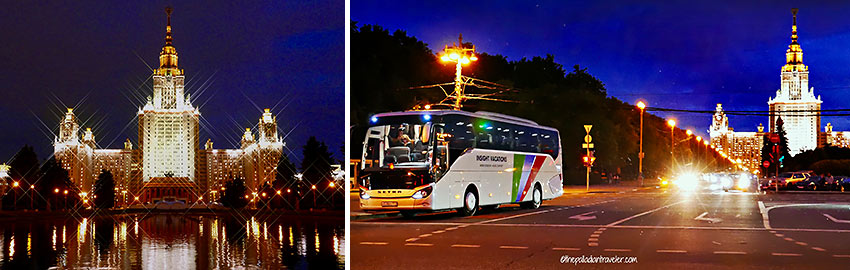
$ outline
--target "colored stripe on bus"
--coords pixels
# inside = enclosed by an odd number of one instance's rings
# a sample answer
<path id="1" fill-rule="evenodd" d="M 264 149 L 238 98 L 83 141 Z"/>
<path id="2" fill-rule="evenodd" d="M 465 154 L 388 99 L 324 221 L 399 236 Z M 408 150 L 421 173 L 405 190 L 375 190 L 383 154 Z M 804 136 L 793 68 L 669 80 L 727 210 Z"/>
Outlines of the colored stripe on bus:
<path id="1" fill-rule="evenodd" d="M 519 154 L 514 154 L 513 177 L 512 188 L 511 199 L 516 198 L 518 193 L 522 174 L 523 165 L 525 157 L 525 155 Z"/>
<path id="2" fill-rule="evenodd" d="M 526 182 L 523 192 L 522 200 L 523 198 L 523 201 L 528 194 L 528 192 L 530 187 L 543 164 L 545 160 L 545 156 L 535 156 L 534 162 L 528 179 Z"/>

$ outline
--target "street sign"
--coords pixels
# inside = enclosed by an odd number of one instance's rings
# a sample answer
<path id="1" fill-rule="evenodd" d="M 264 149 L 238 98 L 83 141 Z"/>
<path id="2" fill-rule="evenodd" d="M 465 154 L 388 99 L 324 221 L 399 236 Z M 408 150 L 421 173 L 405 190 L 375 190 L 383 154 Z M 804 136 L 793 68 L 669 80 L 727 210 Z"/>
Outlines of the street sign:
<path id="1" fill-rule="evenodd" d="M 592 139 L 591 135 L 588 134 L 588 136 L 587 134 L 584 138 L 585 143 L 591 143 Z"/>
<path id="2" fill-rule="evenodd" d="M 586 148 L 594 148 L 594 144 L 592 143 L 585 143 L 581 145 L 583 146 L 581 147 Z"/>
<path id="3" fill-rule="evenodd" d="M 770 162 L 768 161 L 764 161 L 763 163 L 763 167 L 768 168 L 770 166 Z"/>
<path id="4" fill-rule="evenodd" d="M 775 144 L 780 142 L 780 138 L 778 134 L 774 133 L 770 135 L 770 141 Z"/>
<path id="5" fill-rule="evenodd" d="M 584 125 L 584 127 L 587 133 L 589 133 L 592 127 L 592 125 Z"/>

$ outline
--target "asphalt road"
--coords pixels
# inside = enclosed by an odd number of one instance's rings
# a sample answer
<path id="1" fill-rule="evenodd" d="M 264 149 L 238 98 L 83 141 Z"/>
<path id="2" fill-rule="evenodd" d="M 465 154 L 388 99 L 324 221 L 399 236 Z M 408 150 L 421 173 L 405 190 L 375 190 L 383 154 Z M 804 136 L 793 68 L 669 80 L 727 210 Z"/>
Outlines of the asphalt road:
<path id="1" fill-rule="evenodd" d="M 412 219 L 391 216 L 361 217 L 351 223 L 351 266 L 355 269 L 568 269 L 578 268 L 597 269 L 619 268 L 634 269 L 850 269 L 850 194 L 771 193 L 765 194 L 730 192 L 684 192 L 662 189 L 587 194 L 568 194 L 545 203 L 539 209 L 529 210 L 507 205 L 472 217 L 460 217 L 453 212 L 422 214 Z M 620 261 L 607 263 L 587 261 L 576 263 L 570 259 L 583 256 Z"/>

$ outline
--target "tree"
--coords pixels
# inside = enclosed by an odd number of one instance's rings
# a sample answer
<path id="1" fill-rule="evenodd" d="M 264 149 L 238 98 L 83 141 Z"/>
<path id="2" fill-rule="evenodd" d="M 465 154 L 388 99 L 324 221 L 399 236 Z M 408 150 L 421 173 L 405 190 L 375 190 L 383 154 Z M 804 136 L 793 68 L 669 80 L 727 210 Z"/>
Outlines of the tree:
<path id="1" fill-rule="evenodd" d="M 786 158 L 786 159 L 790 157 L 790 153 L 789 151 L 786 131 L 784 129 L 783 124 L 784 126 L 784 121 L 779 117 L 778 116 L 776 123 L 776 132 L 779 136 L 779 146 L 781 154 L 781 156 Z"/>
<path id="2" fill-rule="evenodd" d="M 323 187 L 332 179 L 332 168 L 331 166 L 334 162 L 332 156 L 324 142 L 319 142 L 316 138 L 311 136 L 303 148 L 302 172 L 305 183 L 305 188 L 309 188 L 307 195 L 313 200 L 308 200 L 314 208 L 325 201 L 319 199 L 319 192 L 325 190 Z M 315 186 L 315 191 L 311 188 Z"/>
<path id="3" fill-rule="evenodd" d="M 245 197 L 247 189 L 242 178 L 237 177 L 225 183 L 225 189 L 220 199 L 220 203 L 225 206 L 236 209 L 240 209 L 245 207 L 248 203 L 247 197 Z"/>
<path id="4" fill-rule="evenodd" d="M 34 205 L 35 196 L 34 191 L 24 193 L 24 190 L 29 190 L 31 186 L 35 185 L 38 181 L 40 177 L 39 162 L 36 154 L 31 146 L 25 145 L 19 151 L 9 165 L 10 167 L 9 174 L 11 178 L 19 183 L 19 187 L 17 192 L 9 192 L 15 198 L 12 202 L 17 201 L 16 205 L 18 209 L 25 208 L 29 208 Z"/>
<path id="5" fill-rule="evenodd" d="M 293 200 L 294 196 L 291 194 L 297 194 L 298 188 L 297 184 L 295 181 L 295 175 L 297 172 L 296 166 L 289 160 L 288 156 L 284 154 L 280 159 L 276 171 L 276 176 L 274 182 L 271 184 L 276 191 L 281 191 L 280 197 L 274 197 L 286 202 L 290 207 L 294 207 L 295 204 Z M 278 208 L 282 207 L 282 203 L 273 203 L 273 207 Z M 294 189 L 296 193 L 292 193 Z"/>
<path id="6" fill-rule="evenodd" d="M 106 209 L 114 207 L 115 195 L 115 185 L 112 173 L 107 170 L 102 170 L 97 179 L 94 188 L 94 206 L 101 209 Z"/>
<path id="7" fill-rule="evenodd" d="M 67 190 L 71 193 L 70 179 L 68 171 L 61 167 L 54 157 L 50 157 L 41 167 L 41 173 L 42 177 L 38 187 L 37 188 L 47 201 L 47 205 L 49 205 L 54 209 L 60 206 L 65 207 L 63 204 L 65 199 L 62 197 L 67 195 L 63 192 Z"/>

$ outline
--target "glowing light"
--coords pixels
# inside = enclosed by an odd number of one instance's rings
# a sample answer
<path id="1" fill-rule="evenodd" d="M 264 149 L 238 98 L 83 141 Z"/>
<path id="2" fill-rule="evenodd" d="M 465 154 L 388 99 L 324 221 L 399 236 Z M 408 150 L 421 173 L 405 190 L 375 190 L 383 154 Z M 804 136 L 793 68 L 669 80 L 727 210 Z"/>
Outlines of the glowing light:
<path id="1" fill-rule="evenodd" d="M 451 60 L 447 55 L 443 55 L 440 57 L 441 61 L 446 62 L 451 61 Z"/>
<path id="2" fill-rule="evenodd" d="M 63 193 L 65 195 L 69 194 L 68 193 L 68 190 L 64 190 Z"/>
<path id="3" fill-rule="evenodd" d="M 646 108 L 646 104 L 642 101 L 640 101 L 637 103 L 637 107 L 641 110 L 644 110 Z"/>
<path id="4" fill-rule="evenodd" d="M 431 106 L 430 104 L 426 105 L 424 107 L 425 110 L 430 110 Z"/>
<path id="5" fill-rule="evenodd" d="M 334 188 L 335 187 L 335 183 L 334 182 L 330 182 L 329 185 L 329 187 Z"/>
<path id="6" fill-rule="evenodd" d="M 700 136 L 696 136 L 696 140 L 697 142 L 701 142 L 702 141 L 702 137 Z"/>
<path id="7" fill-rule="evenodd" d="M 686 133 L 689 137 L 690 136 L 694 133 L 689 129 L 687 131 L 686 129 Z"/>
<path id="8" fill-rule="evenodd" d="M 55 191 L 53 192 L 58 194 L 59 193 L 59 189 L 57 188 L 56 188 L 53 190 Z"/>
<path id="9" fill-rule="evenodd" d="M 428 121 L 432 120 L 431 119 L 431 115 L 429 114 L 425 114 L 422 116 L 423 120 Z"/>
<path id="10" fill-rule="evenodd" d="M 471 54 L 470 60 L 475 61 L 479 60 L 478 59 L 477 56 L 473 54 L 472 56 Z"/>
<path id="11" fill-rule="evenodd" d="M 18 187 L 19 186 L 19 182 L 15 181 L 14 183 L 13 181 L 13 187 Z"/>
<path id="12" fill-rule="evenodd" d="M 316 185 L 312 185 L 312 189 L 315 190 L 316 190 Z"/>
<path id="13" fill-rule="evenodd" d="M 672 119 L 669 119 L 667 122 L 667 124 L 671 127 L 675 127 L 676 123 L 676 121 Z"/>
<path id="14" fill-rule="evenodd" d="M 276 193 L 278 195 L 282 194 L 281 193 L 281 190 L 277 190 Z"/>
<path id="15" fill-rule="evenodd" d="M 461 57 L 456 53 L 451 53 L 447 56 L 452 60 L 457 60 Z"/>
<path id="16" fill-rule="evenodd" d="M 465 57 L 464 57 L 460 59 L 460 63 L 465 65 L 470 63 L 470 62 L 469 58 Z"/>
<path id="17" fill-rule="evenodd" d="M 370 120 L 372 123 L 376 123 L 378 120 L 379 119 L 375 116 L 372 116 L 370 119 Z"/>

